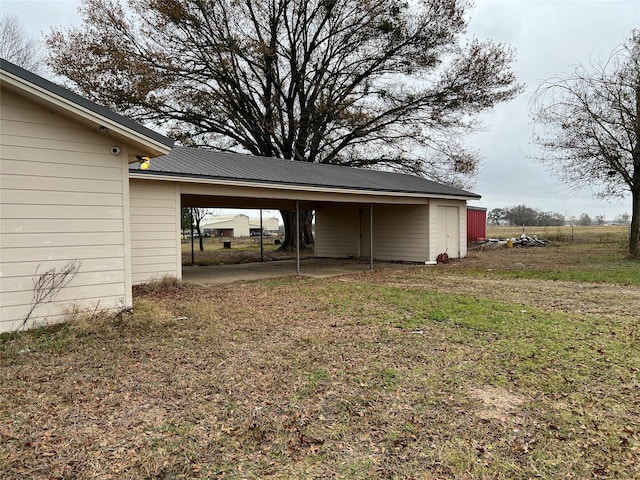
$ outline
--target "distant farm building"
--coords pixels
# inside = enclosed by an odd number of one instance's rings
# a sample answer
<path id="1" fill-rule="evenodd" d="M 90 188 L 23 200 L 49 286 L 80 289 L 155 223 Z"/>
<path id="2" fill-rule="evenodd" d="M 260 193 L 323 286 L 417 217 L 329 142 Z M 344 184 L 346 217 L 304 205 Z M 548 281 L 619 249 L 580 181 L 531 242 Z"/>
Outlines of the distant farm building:
<path id="1" fill-rule="evenodd" d="M 261 230 L 265 235 L 277 234 L 279 227 L 279 222 L 278 218 L 272 217 L 263 217 L 261 226 L 260 217 L 251 218 L 243 214 L 230 214 L 228 215 L 217 215 L 209 217 L 201 222 L 201 228 L 202 232 L 205 236 L 218 237 L 235 238 L 253 236 L 260 236 Z"/>

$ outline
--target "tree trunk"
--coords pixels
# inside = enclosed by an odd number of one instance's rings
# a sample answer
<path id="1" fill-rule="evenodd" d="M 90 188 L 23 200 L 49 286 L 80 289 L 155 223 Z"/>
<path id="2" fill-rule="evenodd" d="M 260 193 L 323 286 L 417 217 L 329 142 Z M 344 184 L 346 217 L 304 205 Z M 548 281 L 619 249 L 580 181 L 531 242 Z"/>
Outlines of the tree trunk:
<path id="1" fill-rule="evenodd" d="M 296 210 L 291 211 L 280 211 L 282 216 L 285 229 L 285 238 L 279 250 L 284 251 L 295 251 L 296 247 Z M 312 228 L 313 210 L 300 210 L 300 223 L 299 227 L 300 237 L 300 251 L 312 249 L 314 244 Z"/>
<path id="2" fill-rule="evenodd" d="M 630 230 L 629 251 L 631 258 L 640 259 L 640 187 L 632 189 L 632 216 Z"/>
<path id="3" fill-rule="evenodd" d="M 632 193 L 632 213 L 630 230 L 629 249 L 630 256 L 636 259 L 640 259 L 640 77 L 638 77 L 635 87 L 635 92 L 636 108 L 634 120 L 634 124 L 635 142 L 632 155 L 633 165 L 631 193 Z"/>
<path id="4" fill-rule="evenodd" d="M 200 225 L 200 224 L 199 220 L 196 225 L 196 229 L 198 234 L 199 244 L 199 251 L 204 251 L 203 238 Z"/>

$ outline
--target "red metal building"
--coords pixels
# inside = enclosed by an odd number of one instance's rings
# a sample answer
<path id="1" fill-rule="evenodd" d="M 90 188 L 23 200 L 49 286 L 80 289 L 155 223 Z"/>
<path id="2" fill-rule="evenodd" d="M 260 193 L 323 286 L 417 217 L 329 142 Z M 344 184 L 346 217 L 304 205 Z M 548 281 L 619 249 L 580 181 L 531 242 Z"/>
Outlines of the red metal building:
<path id="1" fill-rule="evenodd" d="M 467 242 L 469 243 L 486 239 L 486 220 L 487 208 L 467 206 Z"/>

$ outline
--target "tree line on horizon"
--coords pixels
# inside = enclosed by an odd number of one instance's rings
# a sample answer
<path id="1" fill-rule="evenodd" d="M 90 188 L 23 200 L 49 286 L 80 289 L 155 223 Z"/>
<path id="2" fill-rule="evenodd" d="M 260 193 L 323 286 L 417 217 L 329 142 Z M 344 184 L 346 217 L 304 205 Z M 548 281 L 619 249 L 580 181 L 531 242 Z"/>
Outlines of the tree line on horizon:
<path id="1" fill-rule="evenodd" d="M 562 214 L 555 212 L 548 212 L 530 207 L 521 204 L 516 206 L 492 209 L 487 214 L 487 224 L 494 226 L 515 226 L 519 225 L 536 226 L 563 226 L 568 224 L 582 226 L 603 225 L 610 222 L 602 215 L 591 216 L 586 213 L 582 213 L 579 217 L 573 216 L 568 217 Z M 629 224 L 630 220 L 630 216 L 627 212 L 614 218 L 612 222 L 616 224 Z"/>

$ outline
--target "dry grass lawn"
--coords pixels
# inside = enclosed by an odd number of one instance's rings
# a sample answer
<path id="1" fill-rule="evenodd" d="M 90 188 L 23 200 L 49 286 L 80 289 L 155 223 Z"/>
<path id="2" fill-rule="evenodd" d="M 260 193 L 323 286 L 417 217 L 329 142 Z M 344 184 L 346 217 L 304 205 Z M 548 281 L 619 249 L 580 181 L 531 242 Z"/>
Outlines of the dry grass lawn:
<path id="1" fill-rule="evenodd" d="M 292 478 L 389 479 L 607 479 L 640 478 L 640 263 L 625 259 L 618 245 L 584 243 L 536 248 L 473 251 L 467 259 L 444 265 L 362 273 L 321 280 L 294 278 L 201 287 L 167 281 L 136 288 L 134 312 L 116 317 L 78 315 L 62 326 L 0 337 L 0 477 L 10 479 Z"/>

